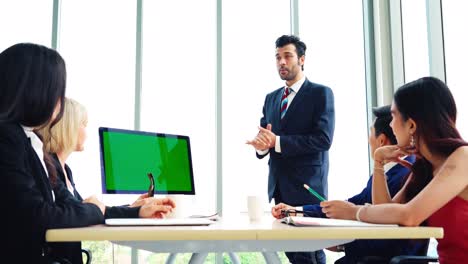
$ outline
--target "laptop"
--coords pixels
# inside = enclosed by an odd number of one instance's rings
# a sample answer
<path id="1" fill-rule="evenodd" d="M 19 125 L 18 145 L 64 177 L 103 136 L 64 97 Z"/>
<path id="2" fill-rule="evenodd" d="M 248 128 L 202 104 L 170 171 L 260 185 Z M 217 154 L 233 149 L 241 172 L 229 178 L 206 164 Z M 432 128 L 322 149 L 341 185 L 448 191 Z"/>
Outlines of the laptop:
<path id="1" fill-rule="evenodd" d="M 110 218 L 105 220 L 105 224 L 109 226 L 205 226 L 215 223 L 209 219 L 199 218 L 166 218 L 162 219 L 150 218 Z"/>

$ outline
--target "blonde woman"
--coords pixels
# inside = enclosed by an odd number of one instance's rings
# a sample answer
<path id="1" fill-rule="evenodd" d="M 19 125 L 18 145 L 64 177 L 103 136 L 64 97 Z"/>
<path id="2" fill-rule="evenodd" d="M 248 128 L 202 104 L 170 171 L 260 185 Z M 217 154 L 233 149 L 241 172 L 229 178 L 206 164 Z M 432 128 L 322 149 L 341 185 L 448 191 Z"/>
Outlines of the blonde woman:
<path id="1" fill-rule="evenodd" d="M 83 151 L 87 135 L 86 130 L 88 119 L 87 111 L 83 105 L 73 99 L 65 98 L 64 105 L 63 118 L 52 127 L 45 127 L 38 131 L 43 138 L 44 146 L 44 151 L 51 154 L 55 168 L 57 172 L 57 180 L 61 180 L 66 186 L 69 191 L 77 200 L 81 201 L 96 200 L 95 196 L 84 200 L 79 193 L 75 186 L 71 169 L 66 163 L 67 160 L 72 153 L 76 151 Z M 163 217 L 166 213 L 170 212 L 175 205 L 173 201 L 167 198 L 162 199 L 148 198 L 147 194 L 143 194 L 130 206 L 116 206 L 110 207 L 106 206 L 104 218 L 114 218 Z M 73 262 L 81 263 L 81 243 L 61 243 L 54 246 L 56 252 L 60 252 L 61 256 Z"/>
<path id="2" fill-rule="evenodd" d="M 46 127 L 39 131 L 43 138 L 44 144 L 44 150 L 52 155 L 57 172 L 58 178 L 63 181 L 67 188 L 78 200 L 82 201 L 83 199 L 75 187 L 72 172 L 66 162 L 71 153 L 77 151 L 83 151 L 86 138 L 86 129 L 88 121 L 87 112 L 83 105 L 72 99 L 66 97 L 64 105 L 64 111 L 62 119 L 52 128 Z"/>

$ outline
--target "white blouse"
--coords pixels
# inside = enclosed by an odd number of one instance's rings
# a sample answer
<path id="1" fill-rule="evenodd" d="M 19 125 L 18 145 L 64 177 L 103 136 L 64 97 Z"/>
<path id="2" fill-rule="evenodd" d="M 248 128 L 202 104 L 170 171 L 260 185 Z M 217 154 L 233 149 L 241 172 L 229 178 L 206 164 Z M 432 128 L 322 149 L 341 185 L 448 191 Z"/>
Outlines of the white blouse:
<path id="1" fill-rule="evenodd" d="M 48 178 L 49 176 L 44 160 L 43 145 L 43 144 L 39 137 L 33 132 L 33 128 L 22 126 L 23 129 L 26 135 L 30 140 L 33 148 L 40 160 L 46 174 Z M 52 197 L 55 202 L 55 198 L 53 190 L 52 192 Z"/>

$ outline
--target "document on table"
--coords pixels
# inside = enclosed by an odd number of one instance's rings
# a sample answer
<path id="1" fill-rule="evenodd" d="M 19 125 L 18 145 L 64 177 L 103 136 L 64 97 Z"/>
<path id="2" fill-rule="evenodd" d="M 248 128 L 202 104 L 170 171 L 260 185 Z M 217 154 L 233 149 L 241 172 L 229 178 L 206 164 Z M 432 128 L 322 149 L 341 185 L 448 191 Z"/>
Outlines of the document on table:
<path id="1" fill-rule="evenodd" d="M 326 218 L 306 217 L 292 216 L 281 219 L 281 222 L 287 224 L 297 226 L 326 226 L 349 227 L 377 227 L 375 226 L 382 227 L 395 227 L 399 225 L 394 224 L 376 224 L 350 220 L 332 219 Z"/>
<path id="2" fill-rule="evenodd" d="M 215 222 L 208 219 L 202 218 L 166 218 L 162 219 L 150 218 L 110 218 L 105 220 L 106 225 L 113 226 L 204 226 L 209 225 Z"/>

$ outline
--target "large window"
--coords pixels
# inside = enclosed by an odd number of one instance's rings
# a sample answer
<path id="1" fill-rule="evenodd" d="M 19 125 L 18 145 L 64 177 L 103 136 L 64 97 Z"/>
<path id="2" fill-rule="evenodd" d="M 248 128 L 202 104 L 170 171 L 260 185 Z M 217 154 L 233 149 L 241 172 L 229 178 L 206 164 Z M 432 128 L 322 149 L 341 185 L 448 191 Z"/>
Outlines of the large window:
<path id="1" fill-rule="evenodd" d="M 246 211 L 247 205 L 247 195 L 259 195 L 264 197 L 266 210 L 268 204 L 267 191 L 268 171 L 267 158 L 260 160 L 256 159 L 255 150 L 250 146 L 244 143 L 256 136 L 262 113 L 262 109 L 266 94 L 284 85 L 283 81 L 279 78 L 275 65 L 275 39 L 284 34 L 289 34 L 289 1 L 275 0 L 260 0 L 256 1 L 244 0 L 223 2 L 223 117 L 223 209 L 224 214 L 237 214 L 241 211 Z"/>
<path id="2" fill-rule="evenodd" d="M 335 131 L 332 146 L 329 153 L 330 165 L 328 179 L 330 199 L 345 199 L 361 191 L 368 179 L 369 175 L 368 148 L 367 136 L 368 134 L 365 75 L 362 1 L 358 0 L 346 1 L 317 1 L 301 0 L 299 4 L 299 29 L 301 38 L 305 41 L 307 48 L 304 71 L 309 80 L 328 86 L 333 90 L 335 98 Z"/>
<path id="3" fill-rule="evenodd" d="M 20 0 L 16 0 L 14 1 L 0 1 L 0 52 L 16 43 L 23 42 L 30 42 L 44 45 L 50 47 L 51 42 L 52 22 L 52 1 Z"/>
<path id="4" fill-rule="evenodd" d="M 136 6 L 135 1 L 126 1 L 104 0 L 98 1 L 87 0 L 83 1 L 62 1 L 60 41 L 59 50 L 66 62 L 67 68 L 67 96 L 77 100 L 86 106 L 89 115 L 88 132 L 88 139 L 83 153 L 75 153 L 70 156 L 70 165 L 74 173 L 77 189 L 85 196 L 101 193 L 101 180 L 98 135 L 98 126 L 104 126 L 133 129 L 134 109 L 135 29 Z"/>
<path id="5" fill-rule="evenodd" d="M 468 9 L 468 2 L 462 1 L 442 1 L 444 33 L 446 68 L 447 83 L 455 98 L 458 110 L 457 126 L 466 141 L 468 138 L 468 123 L 465 121 L 468 120 L 468 105 L 462 102 L 468 97 L 468 81 L 466 77 L 466 63 L 468 60 L 468 39 L 464 37 L 464 33 L 468 24 L 468 16 L 465 14 Z"/>
<path id="6" fill-rule="evenodd" d="M 202 1 L 179 0 L 177 1 L 145 1 L 143 11 L 143 78 L 141 116 L 141 130 L 164 133 L 186 135 L 190 137 L 196 195 L 194 200 L 188 196 L 183 198 L 193 203 L 194 214 L 214 213 L 216 196 L 215 119 L 215 75 L 216 69 L 215 62 L 216 48 L 215 13 L 216 1 Z"/>
<path id="7" fill-rule="evenodd" d="M 402 0 L 401 3 L 402 15 L 403 37 L 404 58 L 405 76 L 405 82 L 409 82 L 425 76 L 429 76 L 428 38 L 427 30 L 426 7 L 426 0 Z"/>

